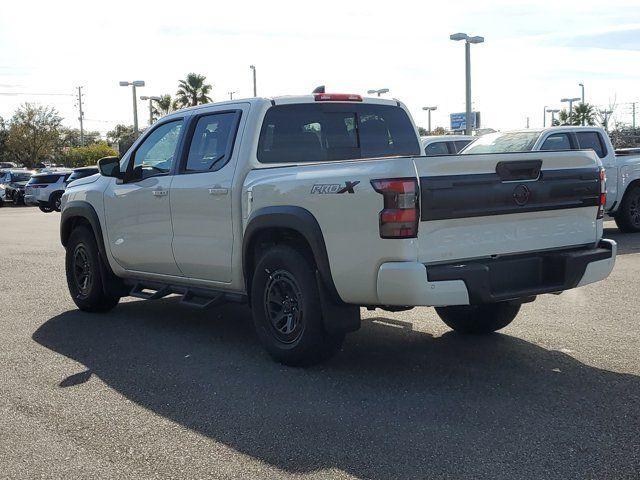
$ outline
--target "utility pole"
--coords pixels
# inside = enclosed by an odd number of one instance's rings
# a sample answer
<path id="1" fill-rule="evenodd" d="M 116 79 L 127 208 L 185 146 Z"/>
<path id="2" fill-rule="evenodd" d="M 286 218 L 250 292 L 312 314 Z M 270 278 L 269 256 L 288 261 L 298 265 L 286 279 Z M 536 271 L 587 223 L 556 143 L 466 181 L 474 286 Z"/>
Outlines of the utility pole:
<path id="1" fill-rule="evenodd" d="M 585 94 L 584 85 L 583 83 L 579 83 L 579 85 L 581 88 L 581 102 L 583 106 L 585 103 Z M 584 115 L 581 121 L 581 125 L 584 126 L 585 124 L 585 120 Z"/>
<path id="2" fill-rule="evenodd" d="M 232 91 L 231 91 L 229 92 L 228 93 L 230 97 L 230 100 L 233 100 L 233 95 L 238 92 Z"/>
<path id="3" fill-rule="evenodd" d="M 529 129 L 530 127 L 530 119 L 527 115 L 526 120 L 526 128 Z"/>
<path id="4" fill-rule="evenodd" d="M 547 106 L 544 106 L 543 113 L 543 128 L 546 128 L 546 118 Z"/>
<path id="5" fill-rule="evenodd" d="M 82 88 L 80 85 L 78 88 L 77 86 L 78 92 L 78 100 L 79 112 L 80 134 L 80 145 L 84 147 L 84 139 L 83 120 L 84 112 L 83 114 L 82 103 Z"/>
<path id="6" fill-rule="evenodd" d="M 634 131 L 636 128 L 636 102 L 632 102 L 632 124 Z"/>

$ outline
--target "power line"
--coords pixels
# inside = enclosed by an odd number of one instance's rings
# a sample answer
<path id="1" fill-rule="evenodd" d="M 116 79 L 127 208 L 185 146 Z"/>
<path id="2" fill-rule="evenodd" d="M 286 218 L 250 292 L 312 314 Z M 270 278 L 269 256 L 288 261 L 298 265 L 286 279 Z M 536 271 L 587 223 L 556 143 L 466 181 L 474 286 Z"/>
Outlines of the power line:
<path id="1" fill-rule="evenodd" d="M 39 93 L 19 92 L 0 92 L 0 95 L 9 96 L 20 96 L 18 95 L 27 96 L 71 96 L 71 97 L 75 96 L 74 94 L 54 93 Z"/>

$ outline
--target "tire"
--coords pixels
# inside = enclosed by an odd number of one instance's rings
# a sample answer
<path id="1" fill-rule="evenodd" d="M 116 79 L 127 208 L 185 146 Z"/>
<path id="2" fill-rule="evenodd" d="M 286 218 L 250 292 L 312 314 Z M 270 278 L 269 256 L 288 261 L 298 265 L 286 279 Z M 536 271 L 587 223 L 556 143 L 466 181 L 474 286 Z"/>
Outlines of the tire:
<path id="1" fill-rule="evenodd" d="M 42 205 L 39 205 L 39 209 L 44 213 L 50 213 L 54 210 L 50 207 L 45 205 L 40 204 Z"/>
<path id="2" fill-rule="evenodd" d="M 50 196 L 49 203 L 49 204 L 54 211 L 59 212 L 61 211 L 61 202 L 62 192 L 55 192 Z"/>
<path id="3" fill-rule="evenodd" d="M 13 198 L 13 203 L 16 205 L 22 206 L 25 204 L 23 195 L 18 192 L 15 192 Z"/>
<path id="4" fill-rule="evenodd" d="M 614 218 L 619 230 L 625 233 L 635 233 L 640 232 L 640 186 L 634 186 L 626 192 L 619 208 Z"/>
<path id="5" fill-rule="evenodd" d="M 435 308 L 436 312 L 445 324 L 457 332 L 464 334 L 486 334 L 494 332 L 503 328 L 510 324 L 516 317 L 520 309 L 520 305 L 508 302 L 500 302 L 487 304 L 440 307 Z"/>
<path id="6" fill-rule="evenodd" d="M 251 303 L 253 319 L 258 337 L 267 351 L 277 361 L 288 366 L 309 366 L 322 362 L 338 352 L 344 339 L 344 334 L 328 334 L 324 328 L 321 305 L 314 265 L 300 252 L 294 248 L 284 245 L 276 245 L 267 250 L 258 262 L 253 276 L 251 288 Z"/>
<path id="7" fill-rule="evenodd" d="M 83 225 L 73 230 L 66 247 L 66 275 L 69 291 L 74 302 L 80 310 L 88 312 L 103 313 L 111 310 L 118 304 L 120 297 L 105 295 L 101 275 L 102 265 L 93 233 Z"/>

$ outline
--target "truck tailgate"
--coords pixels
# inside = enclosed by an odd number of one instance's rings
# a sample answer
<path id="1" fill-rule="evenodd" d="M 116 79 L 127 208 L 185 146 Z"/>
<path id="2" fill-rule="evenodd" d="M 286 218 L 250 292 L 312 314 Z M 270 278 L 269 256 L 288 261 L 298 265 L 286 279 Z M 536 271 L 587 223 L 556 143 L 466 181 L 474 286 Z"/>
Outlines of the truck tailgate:
<path id="1" fill-rule="evenodd" d="M 414 159 L 420 183 L 421 211 L 418 239 L 419 261 L 427 264 L 590 244 L 594 244 L 599 237 L 597 217 L 600 191 L 600 162 L 593 152 L 580 151 L 564 152 L 536 152 L 433 157 L 420 157 Z"/>

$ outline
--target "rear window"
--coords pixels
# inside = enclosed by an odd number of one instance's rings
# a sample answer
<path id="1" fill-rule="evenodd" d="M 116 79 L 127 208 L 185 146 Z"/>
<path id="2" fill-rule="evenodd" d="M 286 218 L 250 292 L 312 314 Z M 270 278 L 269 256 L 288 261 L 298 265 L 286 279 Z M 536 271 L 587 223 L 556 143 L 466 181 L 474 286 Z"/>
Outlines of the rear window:
<path id="1" fill-rule="evenodd" d="M 316 103 L 274 106 L 267 111 L 260 134 L 257 156 L 261 163 L 274 163 L 327 161 L 396 156 L 411 156 L 420 154 L 420 147 L 413 125 L 404 110 L 399 107 L 393 106 L 362 104 L 345 104 Z"/>
<path id="2" fill-rule="evenodd" d="M 38 184 L 49 184 L 56 183 L 60 178 L 66 176 L 64 175 L 45 175 L 41 176 L 32 176 L 29 182 L 31 185 Z"/>
<path id="3" fill-rule="evenodd" d="M 447 155 L 450 153 L 448 147 L 447 142 L 441 141 L 443 142 L 436 142 L 428 144 L 425 148 L 425 155 L 430 156 Z"/>
<path id="4" fill-rule="evenodd" d="M 11 176 L 11 181 L 16 182 L 21 182 L 28 181 L 31 177 L 32 173 L 12 173 Z"/>
<path id="5" fill-rule="evenodd" d="M 546 151 L 563 150 L 569 150 L 572 148 L 570 139 L 568 134 L 564 133 L 558 133 L 556 134 L 549 135 L 540 148 L 540 150 Z"/>

